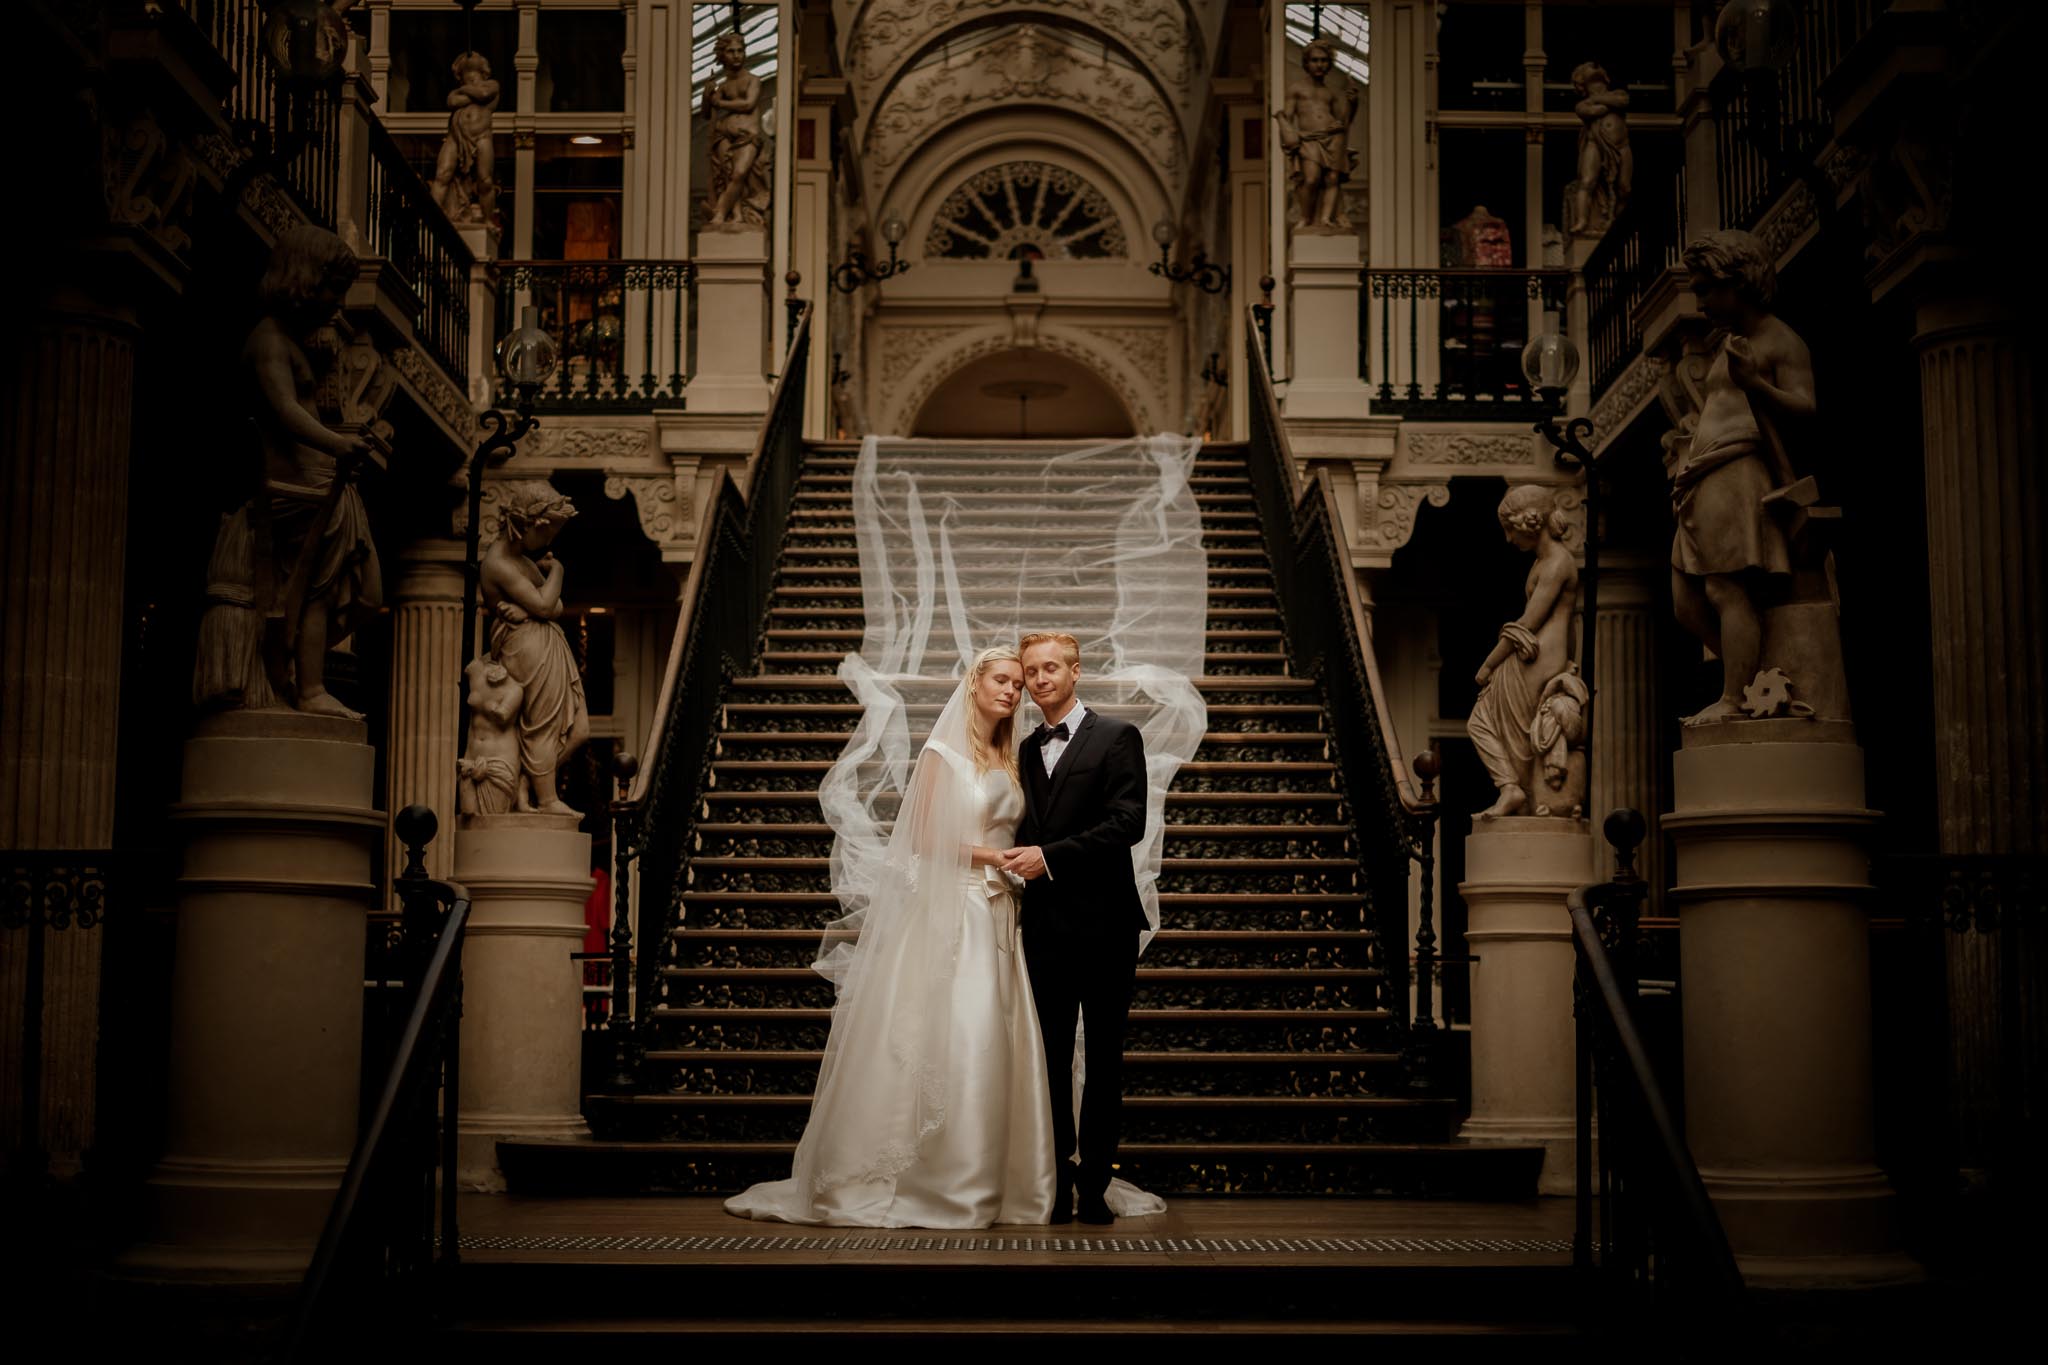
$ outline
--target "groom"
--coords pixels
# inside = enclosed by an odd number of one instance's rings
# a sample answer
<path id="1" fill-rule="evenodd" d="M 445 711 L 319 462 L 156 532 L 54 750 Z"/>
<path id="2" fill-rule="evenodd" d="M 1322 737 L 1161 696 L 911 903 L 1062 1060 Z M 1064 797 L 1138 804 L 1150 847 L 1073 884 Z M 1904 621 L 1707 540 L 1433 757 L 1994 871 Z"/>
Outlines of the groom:
<path id="1" fill-rule="evenodd" d="M 1148 927 L 1129 851 L 1144 838 L 1147 777 L 1142 738 L 1137 726 L 1093 712 L 1073 695 L 1081 672 L 1077 640 L 1062 633 L 1032 633 L 1019 642 L 1026 686 L 1047 720 L 1022 745 L 1019 760 L 1027 807 L 1002 868 L 1026 879 L 1021 914 L 1022 935 L 1052 1091 L 1056 1184 L 1052 1223 L 1070 1222 L 1077 1189 L 1082 1223 L 1107 1224 L 1114 1220 L 1104 1198 L 1118 1144 L 1124 1035 L 1133 994 L 1140 933 Z M 1085 1084 L 1081 1105 L 1078 1173 L 1070 1158 L 1076 1149 L 1071 1083 L 1077 1015 L 1085 1021 Z"/>

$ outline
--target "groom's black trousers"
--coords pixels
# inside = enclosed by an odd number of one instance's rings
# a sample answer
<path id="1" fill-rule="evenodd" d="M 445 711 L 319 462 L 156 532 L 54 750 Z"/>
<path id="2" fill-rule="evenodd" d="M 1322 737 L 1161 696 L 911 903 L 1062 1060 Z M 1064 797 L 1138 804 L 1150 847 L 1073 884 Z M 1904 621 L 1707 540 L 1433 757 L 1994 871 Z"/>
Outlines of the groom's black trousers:
<path id="1" fill-rule="evenodd" d="M 1073 934 L 1061 931 L 1048 920 L 1026 919 L 1022 934 L 1033 995 L 1045 1050 L 1052 1102 L 1054 1149 L 1057 1160 L 1067 1160 L 1077 1148 L 1071 1084 L 1077 1018 L 1084 1022 L 1085 1074 L 1078 1140 L 1080 1166 L 1075 1187 L 1085 1195 L 1099 1195 L 1108 1186 L 1120 1136 L 1123 1052 L 1138 957 L 1138 932 Z"/>

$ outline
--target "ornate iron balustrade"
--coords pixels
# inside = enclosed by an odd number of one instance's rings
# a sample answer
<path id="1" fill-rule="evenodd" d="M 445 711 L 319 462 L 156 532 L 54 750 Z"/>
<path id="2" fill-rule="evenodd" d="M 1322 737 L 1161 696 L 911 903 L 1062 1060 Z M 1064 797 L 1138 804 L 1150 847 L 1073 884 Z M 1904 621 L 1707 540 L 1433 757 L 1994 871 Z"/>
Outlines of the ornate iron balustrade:
<path id="1" fill-rule="evenodd" d="M 338 106 L 331 97 L 292 99 L 278 80 L 262 38 L 266 7 L 262 0 L 179 0 L 179 6 L 233 70 L 235 79 L 223 102 L 223 112 L 239 137 L 252 144 L 259 155 L 282 148 L 295 153 L 266 167 L 285 185 L 311 222 L 334 230 L 340 217 L 341 159 Z"/>
<path id="2" fill-rule="evenodd" d="M 760 656 L 771 595 L 802 458 L 805 379 L 816 309 L 805 305 L 747 470 L 744 494 L 727 474 L 706 506 L 648 742 L 646 765 L 622 765 L 620 775 L 630 783 L 613 804 L 615 922 L 611 937 L 615 1088 L 631 1087 L 637 1062 L 636 1028 L 662 1000 L 659 974 L 680 910 L 686 863 L 714 755 L 724 690 L 730 679 L 752 671 Z M 628 913 L 634 862 L 640 877 L 639 955 L 635 958 Z"/>
<path id="3" fill-rule="evenodd" d="M 1591 394 L 1595 402 L 1640 353 L 1643 338 L 1638 308 L 1662 273 L 1680 262 L 1686 217 L 1685 177 L 1682 164 L 1674 168 L 1666 181 L 1643 184 L 1585 261 L 1583 273 L 1588 313 L 1588 344 Z"/>
<path id="4" fill-rule="evenodd" d="M 1416 792 L 1401 764 L 1356 580 L 1351 570 L 1334 494 L 1324 475 L 1305 483 L 1296 469 L 1256 320 L 1246 331 L 1246 373 L 1252 376 L 1246 463 L 1283 618 L 1291 667 L 1320 681 L 1351 814 L 1356 826 L 1377 947 L 1373 964 L 1382 969 L 1383 1002 L 1398 1020 L 1405 1017 L 1408 985 L 1406 878 L 1418 828 L 1433 813 L 1434 803 Z"/>
<path id="5" fill-rule="evenodd" d="M 1801 9 L 1797 37 L 1788 66 L 1775 76 L 1752 76 L 1746 85 L 1740 74 L 1727 69 L 1718 80 L 1728 82 L 1727 93 L 1716 101 L 1715 164 L 1720 226 L 1752 229 L 1791 184 L 1807 172 L 1833 136 L 1832 113 L 1820 96 L 1822 84 L 1862 34 L 1868 33 L 1887 0 L 1807 0 Z"/>
<path id="6" fill-rule="evenodd" d="M 471 904 L 463 888 L 427 877 L 423 851 L 436 832 L 436 818 L 428 807 L 413 805 L 400 812 L 394 823 L 406 851 L 406 869 L 393 881 L 402 916 L 401 972 L 411 986 L 404 1021 L 304 1280 L 283 1354 L 286 1361 L 329 1355 L 338 1336 L 367 1343 L 395 1325 L 417 1327 L 429 1321 L 444 1296 L 434 1291 L 458 1261 L 457 1140 L 460 1087 L 461 953 Z M 328 1297 L 344 1288 L 348 1291 L 346 1315 Z"/>
<path id="7" fill-rule="evenodd" d="M 419 296 L 419 309 L 414 322 L 415 341 L 466 391 L 468 383 L 471 316 L 470 285 L 476 259 L 387 130 L 375 118 L 365 118 L 363 125 L 369 154 L 365 234 L 372 251 L 389 261 Z"/>
<path id="8" fill-rule="evenodd" d="M 2048 920 L 2048 857 L 2036 854 L 1937 854 L 1920 856 L 1897 856 L 1883 860 L 1883 881 L 1904 891 L 1906 919 L 1914 928 L 1941 927 L 1955 934 L 1993 934 L 2019 920 Z"/>
<path id="9" fill-rule="evenodd" d="M 696 267 L 688 260 L 516 261 L 499 262 L 499 335 L 510 330 L 519 307 L 529 302 L 541 310 L 541 326 L 559 341 L 562 361 L 551 383 L 537 393 L 533 402 L 538 409 L 637 411 L 683 406 L 689 379 Z M 510 393 L 500 392 L 500 405 L 510 403 Z"/>
<path id="10" fill-rule="evenodd" d="M 1618 864 L 1612 881 L 1576 888 L 1567 898 L 1577 958 L 1574 998 L 1576 1026 L 1576 1190 L 1574 1267 L 1589 1289 L 1584 1300 L 1592 1325 L 1603 1331 L 1626 1330 L 1653 1316 L 1670 1325 L 1673 1313 L 1692 1330 L 1731 1336 L 1740 1330 L 1745 1294 L 1742 1276 L 1651 1063 L 1638 1021 L 1635 956 L 1639 917 L 1647 886 L 1634 871 L 1633 858 L 1647 826 L 1639 813 L 1619 808 L 1608 816 L 1603 829 Z"/>
<path id="11" fill-rule="evenodd" d="M 1530 304 L 1561 312 L 1571 272 L 1563 269 L 1380 269 L 1361 269 L 1358 305 L 1360 378 L 1372 385 L 1373 410 L 1413 418 L 1526 420 L 1525 411 L 1540 409 L 1541 401 L 1530 391 L 1521 368 L 1521 353 L 1531 335 Z M 1485 410 L 1494 405 L 1513 409 L 1496 414 Z"/>

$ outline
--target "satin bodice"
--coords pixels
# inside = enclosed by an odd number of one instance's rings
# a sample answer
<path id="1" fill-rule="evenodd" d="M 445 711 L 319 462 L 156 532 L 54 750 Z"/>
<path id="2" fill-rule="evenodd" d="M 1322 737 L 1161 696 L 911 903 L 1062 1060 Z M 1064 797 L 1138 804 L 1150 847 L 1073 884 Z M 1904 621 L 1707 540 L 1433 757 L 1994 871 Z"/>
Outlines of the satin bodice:
<path id="1" fill-rule="evenodd" d="M 1013 841 L 1016 827 L 1024 812 L 1024 797 L 1021 787 L 1001 768 L 993 768 L 981 774 L 978 783 L 982 814 L 982 843 L 989 846 L 1006 847 Z"/>

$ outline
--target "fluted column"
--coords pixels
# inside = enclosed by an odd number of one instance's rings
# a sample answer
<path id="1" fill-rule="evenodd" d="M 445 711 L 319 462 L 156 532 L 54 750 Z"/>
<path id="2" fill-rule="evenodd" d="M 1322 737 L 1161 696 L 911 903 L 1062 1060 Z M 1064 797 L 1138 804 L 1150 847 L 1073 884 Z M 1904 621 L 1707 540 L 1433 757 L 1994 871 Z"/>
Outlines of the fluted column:
<path id="1" fill-rule="evenodd" d="M 2041 855 L 2048 850 L 2048 647 L 2042 634 L 2048 584 L 2038 341 L 2011 308 L 1987 295 L 1951 296 L 1921 303 L 1916 316 L 1922 388 L 1936 755 L 1934 769 L 1941 850 L 1949 855 Z M 2021 1113 L 2038 1112 L 2041 1080 L 2023 1080 L 2024 1056 L 2007 1055 L 2015 1040 L 2003 1021 L 2038 1013 L 2038 1003 L 2008 998 L 2008 983 L 2025 983 L 2034 969 L 2001 961 L 2002 952 L 2037 953 L 2021 917 L 2011 917 L 1999 932 L 1948 935 L 1952 1094 L 1957 1107 L 1959 1162 L 1968 1171 L 1999 1166 L 1999 1153 L 2028 1162 L 2025 1134 L 2009 1127 Z"/>
<path id="2" fill-rule="evenodd" d="M 387 809 L 398 810 L 417 802 L 433 810 L 443 831 L 455 829 L 463 587 L 461 543 L 436 539 L 419 542 L 403 556 L 395 594 L 387 771 Z M 453 866 L 453 840 L 443 838 L 428 845 L 425 861 L 430 876 L 447 879 Z M 391 835 L 386 867 L 403 866 L 402 852 Z"/>
<path id="3" fill-rule="evenodd" d="M 33 318 L 6 358 L 8 375 L 0 389 L 0 514 L 5 517 L 5 582 L 0 593 L 0 844 L 15 849 L 103 849 L 112 844 L 121 648 L 125 526 L 135 335 L 132 316 L 66 297 Z M 37 1139 L 60 1174 L 72 1171 L 93 1140 L 101 942 L 99 932 L 73 927 L 42 935 L 41 1112 L 31 1124 L 19 1113 L 28 935 L 0 932 L 0 1144 Z"/>
<path id="4" fill-rule="evenodd" d="M 1598 602 L 1596 670 L 1588 818 L 1596 823 L 1617 807 L 1630 807 L 1648 817 L 1663 810 L 1654 614 L 1656 603 L 1653 574 L 1667 571 L 1644 557 L 1608 554 L 1602 561 Z M 1644 879 L 1653 889 L 1665 886 L 1661 839 L 1646 839 L 1638 863 Z M 1596 849 L 1593 880 L 1605 880 L 1604 850 Z"/>

